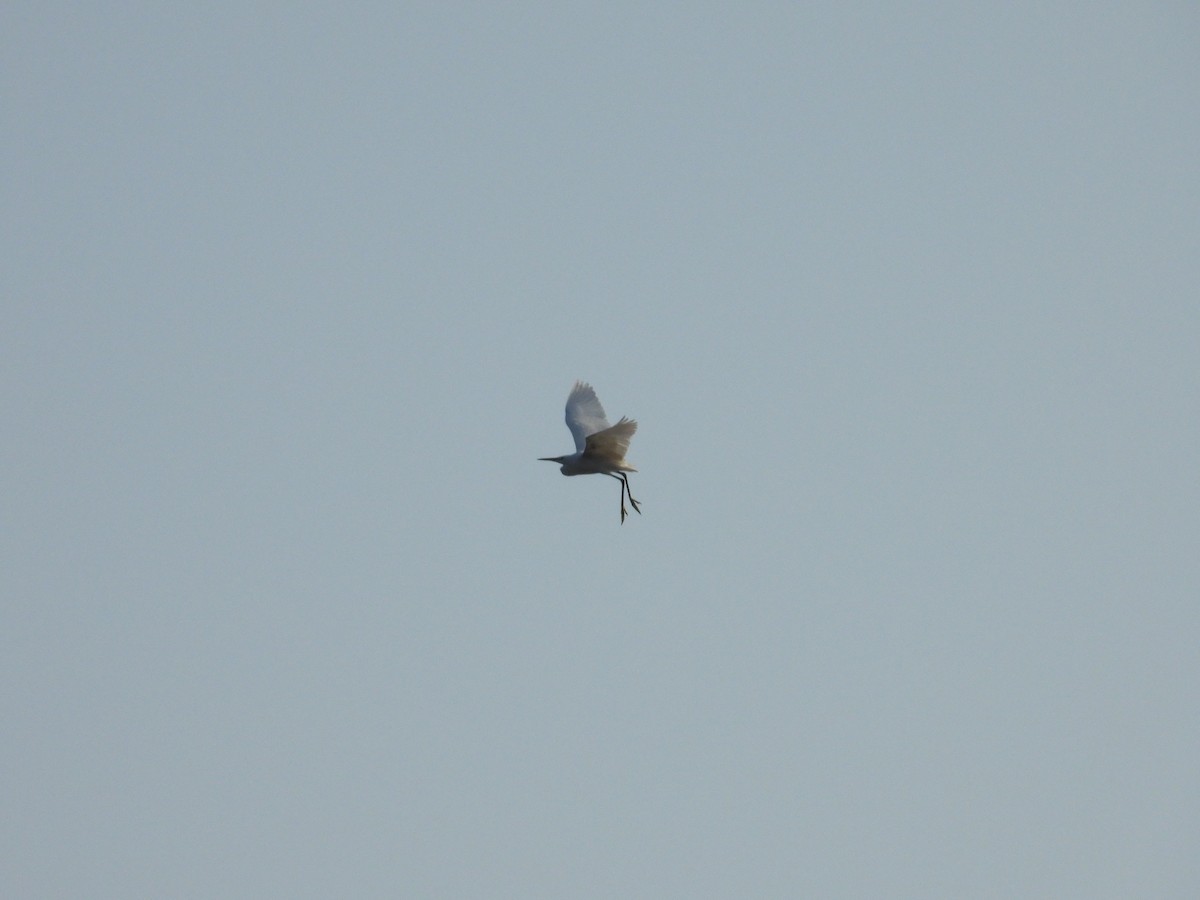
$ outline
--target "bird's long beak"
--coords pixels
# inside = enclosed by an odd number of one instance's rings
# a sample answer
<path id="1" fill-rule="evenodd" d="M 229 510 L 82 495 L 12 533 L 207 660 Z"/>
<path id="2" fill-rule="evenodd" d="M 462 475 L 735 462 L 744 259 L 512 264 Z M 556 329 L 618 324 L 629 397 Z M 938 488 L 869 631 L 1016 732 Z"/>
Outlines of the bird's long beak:
<path id="1" fill-rule="evenodd" d="M 549 461 L 561 464 L 563 460 L 562 456 L 557 458 L 539 458 L 538 462 L 539 461 Z"/>

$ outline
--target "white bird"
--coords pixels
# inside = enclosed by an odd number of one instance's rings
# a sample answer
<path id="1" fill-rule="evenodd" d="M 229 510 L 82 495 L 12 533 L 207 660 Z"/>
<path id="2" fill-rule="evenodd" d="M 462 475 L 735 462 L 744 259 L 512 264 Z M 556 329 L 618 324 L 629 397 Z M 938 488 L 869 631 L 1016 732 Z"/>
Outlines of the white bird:
<path id="1" fill-rule="evenodd" d="M 589 384 L 577 380 L 568 398 L 564 417 L 576 444 L 576 453 L 551 458 L 539 458 L 539 461 L 559 462 L 563 476 L 591 474 L 605 474 L 622 481 L 621 505 L 620 512 L 622 525 L 627 515 L 625 500 L 626 494 L 634 510 L 640 514 L 639 503 L 632 496 L 625 473 L 638 471 L 624 460 L 631 439 L 637 428 L 636 421 L 622 417 L 618 423 L 610 426 L 593 389 Z"/>

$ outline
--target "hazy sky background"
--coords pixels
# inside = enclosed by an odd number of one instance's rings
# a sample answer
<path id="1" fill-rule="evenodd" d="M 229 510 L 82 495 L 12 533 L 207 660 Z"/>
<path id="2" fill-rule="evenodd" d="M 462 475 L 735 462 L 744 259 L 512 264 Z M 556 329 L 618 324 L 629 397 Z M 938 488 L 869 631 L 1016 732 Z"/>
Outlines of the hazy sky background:
<path id="1" fill-rule="evenodd" d="M 0 893 L 9 898 L 255 897 L 1200 897 L 1200 13 L 1192 2 L 964 4 L 6 4 L 0 14 L 3 77 L 2 454 Z M 645 513 L 618 525 L 618 484 L 603 477 L 565 479 L 538 458 L 572 450 L 561 407 L 576 377 L 592 382 L 611 417 L 637 417 L 632 485 Z"/>

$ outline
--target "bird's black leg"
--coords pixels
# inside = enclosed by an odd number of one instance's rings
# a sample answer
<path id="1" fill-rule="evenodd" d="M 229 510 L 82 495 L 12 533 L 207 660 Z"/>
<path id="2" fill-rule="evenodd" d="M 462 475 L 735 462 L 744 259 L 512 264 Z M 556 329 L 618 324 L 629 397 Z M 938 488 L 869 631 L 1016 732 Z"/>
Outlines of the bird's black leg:
<path id="1" fill-rule="evenodd" d="M 638 502 L 632 496 L 628 483 L 627 478 L 623 472 L 621 476 L 624 486 L 625 492 L 628 496 L 629 501 L 635 511 L 640 515 L 640 507 Z"/>
<path id="2" fill-rule="evenodd" d="M 622 482 L 620 505 L 620 520 L 622 525 L 627 516 L 627 511 L 625 505 L 625 495 L 628 487 L 623 475 L 618 475 L 611 473 L 604 473 Z M 632 503 L 632 497 L 630 499 Z M 635 504 L 635 509 L 637 508 Z"/>

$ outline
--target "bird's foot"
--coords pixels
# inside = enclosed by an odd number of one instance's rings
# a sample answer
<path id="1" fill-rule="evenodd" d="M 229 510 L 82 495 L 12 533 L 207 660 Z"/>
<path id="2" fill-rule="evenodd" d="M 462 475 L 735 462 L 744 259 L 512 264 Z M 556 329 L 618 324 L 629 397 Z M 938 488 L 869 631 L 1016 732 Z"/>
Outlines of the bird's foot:
<path id="1" fill-rule="evenodd" d="M 620 510 L 620 519 L 622 525 L 627 517 L 627 511 L 623 503 Z"/>
<path id="2" fill-rule="evenodd" d="M 635 500 L 629 495 L 629 501 L 635 512 L 636 512 L 640 515 L 641 514 L 639 502 Z"/>

